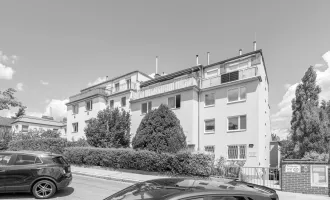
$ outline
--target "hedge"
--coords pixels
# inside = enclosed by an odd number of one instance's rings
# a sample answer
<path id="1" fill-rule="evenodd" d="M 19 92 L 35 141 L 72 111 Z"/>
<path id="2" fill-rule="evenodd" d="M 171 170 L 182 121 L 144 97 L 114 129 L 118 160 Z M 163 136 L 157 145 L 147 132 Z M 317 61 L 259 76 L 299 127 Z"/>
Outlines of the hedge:
<path id="1" fill-rule="evenodd" d="M 70 142 L 63 138 L 43 138 L 45 139 L 40 139 L 20 140 L 14 140 L 10 142 L 8 146 L 8 150 L 16 151 L 23 150 L 43 151 L 61 154 L 63 153 L 65 148 L 67 147 L 80 146 L 88 146 L 87 142 L 82 140 L 79 140 L 75 142 Z"/>
<path id="2" fill-rule="evenodd" d="M 99 166 L 113 168 L 130 169 L 157 172 L 168 172 L 172 174 L 190 175 L 197 176 L 209 176 L 211 175 L 214 159 L 212 155 L 195 152 L 182 151 L 175 154 L 169 154 L 167 153 L 159 154 L 155 152 L 145 150 L 121 149 L 102 148 L 84 147 L 71 147 L 64 150 L 64 155 L 71 164 Z"/>

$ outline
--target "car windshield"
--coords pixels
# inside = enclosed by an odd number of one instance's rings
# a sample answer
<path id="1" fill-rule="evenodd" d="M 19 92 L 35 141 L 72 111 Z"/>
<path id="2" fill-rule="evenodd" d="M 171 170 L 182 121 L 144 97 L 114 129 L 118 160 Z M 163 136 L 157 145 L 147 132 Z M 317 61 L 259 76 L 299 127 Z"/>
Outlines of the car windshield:
<path id="1" fill-rule="evenodd" d="M 6 154 L 0 154 L 0 166 L 4 166 L 8 165 L 8 164 L 10 160 L 12 155 Z"/>

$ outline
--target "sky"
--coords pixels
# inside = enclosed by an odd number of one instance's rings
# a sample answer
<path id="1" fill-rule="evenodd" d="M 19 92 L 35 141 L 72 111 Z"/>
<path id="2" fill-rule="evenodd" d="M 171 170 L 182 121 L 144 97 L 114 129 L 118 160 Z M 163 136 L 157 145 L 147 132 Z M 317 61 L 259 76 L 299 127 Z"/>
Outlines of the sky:
<path id="1" fill-rule="evenodd" d="M 137 69 L 148 74 L 155 72 L 155 56 L 158 56 L 159 71 L 169 73 L 196 65 L 195 55 L 199 55 L 199 63 L 206 64 L 206 53 L 210 51 L 210 63 L 216 62 L 238 55 L 239 48 L 245 53 L 253 50 L 253 40 L 257 40 L 257 48 L 263 50 L 270 86 L 269 98 L 273 132 L 284 138 L 290 128 L 291 110 L 291 100 L 294 96 L 294 91 L 309 66 L 315 66 L 318 74 L 318 82 L 323 90 L 320 96 L 324 99 L 330 99 L 330 24 L 330 0 L 308 1 L 299 0 L 283 1 L 236 1 L 200 1 L 192 0 L 168 1 L 149 0 L 129 1 L 125 0 L 117 1 L 103 0 L 93 1 L 73 0 L 41 1 L 31 0 L 27 1 L 3 0 L 0 4 L 0 92 L 10 87 L 17 89 L 16 97 L 28 107 L 27 114 L 35 116 L 48 115 L 52 106 L 53 116 L 58 119 L 64 117 L 69 96 L 76 94 L 82 89 L 97 82 L 104 80 L 105 76 L 114 77 Z M 12 116 L 16 109 L 0 111 L 0 116 Z"/>

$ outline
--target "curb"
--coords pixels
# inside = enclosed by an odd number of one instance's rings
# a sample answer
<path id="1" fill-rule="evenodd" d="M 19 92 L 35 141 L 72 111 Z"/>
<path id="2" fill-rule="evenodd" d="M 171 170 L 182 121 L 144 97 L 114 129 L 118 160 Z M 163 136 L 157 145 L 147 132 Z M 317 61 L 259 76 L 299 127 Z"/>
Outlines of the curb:
<path id="1" fill-rule="evenodd" d="M 116 181 L 128 183 L 136 183 L 141 182 L 140 180 L 126 179 L 121 178 L 117 178 L 109 176 L 103 175 L 91 174 L 79 172 L 72 172 L 72 174 L 80 175 L 90 177 L 103 179 L 107 180 L 111 180 Z"/>

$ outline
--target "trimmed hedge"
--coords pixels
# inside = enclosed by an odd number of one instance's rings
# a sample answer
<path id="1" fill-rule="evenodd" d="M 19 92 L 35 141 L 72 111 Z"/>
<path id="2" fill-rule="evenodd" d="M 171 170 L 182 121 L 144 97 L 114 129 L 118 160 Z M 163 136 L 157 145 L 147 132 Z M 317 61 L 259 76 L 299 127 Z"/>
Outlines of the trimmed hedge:
<path id="1" fill-rule="evenodd" d="M 155 152 L 145 150 L 121 149 L 102 148 L 82 147 L 71 147 L 64 150 L 64 155 L 71 164 L 99 166 L 112 168 L 131 169 L 158 172 L 168 172 L 174 174 L 201 176 L 210 176 L 211 174 L 214 161 L 214 157 L 211 155 L 184 151 L 173 154 L 166 154 L 168 153 L 159 154 Z"/>

